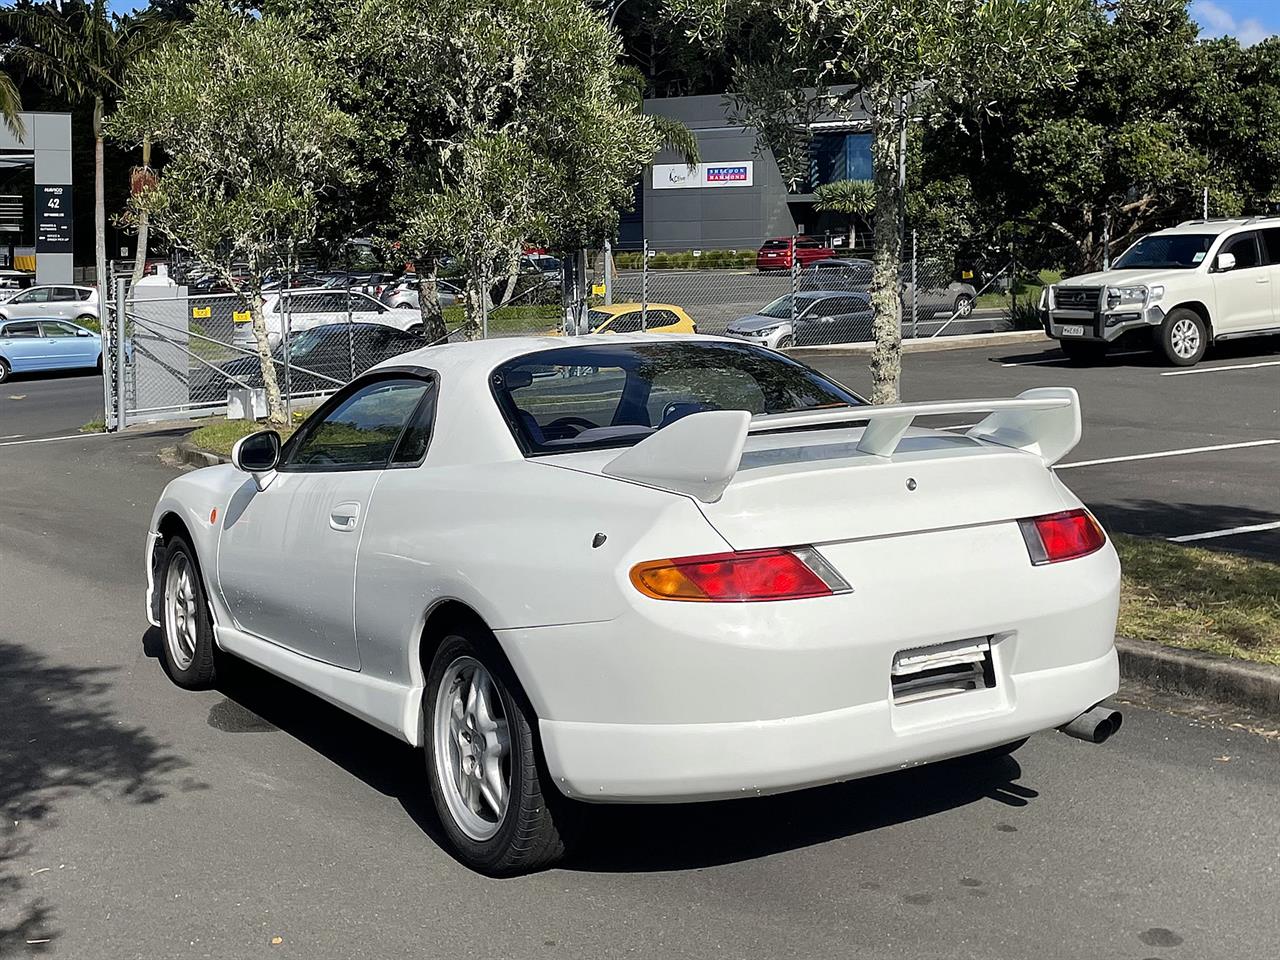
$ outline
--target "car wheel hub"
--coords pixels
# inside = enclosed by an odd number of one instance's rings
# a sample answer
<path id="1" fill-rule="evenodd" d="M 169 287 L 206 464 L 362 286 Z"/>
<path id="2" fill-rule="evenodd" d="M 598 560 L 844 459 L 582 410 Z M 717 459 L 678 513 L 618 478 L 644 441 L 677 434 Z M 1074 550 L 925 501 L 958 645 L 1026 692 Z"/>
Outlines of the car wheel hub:
<path id="1" fill-rule="evenodd" d="M 191 564 L 185 554 L 175 553 L 169 563 L 165 584 L 165 636 L 170 655 L 176 667 L 181 670 L 189 668 L 195 656 L 198 624 L 197 608 Z"/>
<path id="2" fill-rule="evenodd" d="M 504 819 L 510 794 L 510 740 L 509 727 L 497 686 L 487 669 L 474 658 L 463 656 L 452 662 L 442 678 L 437 695 L 433 723 L 434 751 L 437 779 L 452 818 L 460 829 L 473 840 L 486 841 L 496 834 Z"/>
<path id="3" fill-rule="evenodd" d="M 1195 324 L 1189 320 L 1183 319 L 1176 322 L 1171 332 L 1171 342 L 1175 354 L 1182 358 L 1187 358 L 1193 356 L 1199 348 L 1200 342 L 1200 334 Z"/>

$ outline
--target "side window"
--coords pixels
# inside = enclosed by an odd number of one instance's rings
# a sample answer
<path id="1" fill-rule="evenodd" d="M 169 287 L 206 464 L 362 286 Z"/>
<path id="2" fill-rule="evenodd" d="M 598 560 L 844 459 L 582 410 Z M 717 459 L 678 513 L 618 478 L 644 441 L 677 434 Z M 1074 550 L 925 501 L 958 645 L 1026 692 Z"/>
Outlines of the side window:
<path id="1" fill-rule="evenodd" d="M 1272 265 L 1280 265 L 1280 228 L 1269 228 L 1261 231 L 1265 258 L 1265 262 Z"/>
<path id="2" fill-rule="evenodd" d="M 77 299 L 81 301 L 87 301 L 91 299 L 93 292 L 91 289 L 79 289 L 76 291 L 77 295 Z"/>
<path id="3" fill-rule="evenodd" d="M 361 386 L 304 428 L 304 433 L 290 451 L 283 470 L 343 470 L 376 469 L 386 466 L 396 444 L 428 387 L 428 382 L 414 378 L 381 379 Z"/>
<path id="4" fill-rule="evenodd" d="M 640 331 L 642 318 L 639 310 L 617 316 L 607 329 L 614 333 L 632 333 Z M 649 322 L 653 323 L 655 311 L 648 311 Z"/>
<path id="5" fill-rule="evenodd" d="M 1260 260 L 1256 233 L 1252 232 L 1235 237 L 1225 243 L 1220 253 L 1230 253 L 1234 255 L 1236 260 L 1236 270 L 1260 266 Z"/>
<path id="6" fill-rule="evenodd" d="M 76 337 L 76 330 L 68 324 L 52 321 L 42 321 L 43 334 L 47 338 L 57 338 Z"/>
<path id="7" fill-rule="evenodd" d="M 679 322 L 675 314 L 670 311 L 664 310 L 650 310 L 648 313 L 648 325 L 650 328 L 671 326 Z"/>
<path id="8" fill-rule="evenodd" d="M 40 336 L 39 324 L 34 322 L 26 323 L 10 323 L 5 327 L 4 336 L 14 338 L 36 338 Z"/>
<path id="9" fill-rule="evenodd" d="M 54 287 L 49 300 L 59 302 L 73 302 L 78 300 L 78 293 L 74 288 L 64 287 Z"/>
<path id="10" fill-rule="evenodd" d="M 412 466 L 422 462 L 427 452 L 434 423 L 436 392 L 435 384 L 431 383 L 421 400 L 392 455 L 391 462 L 392 466 Z"/>
<path id="11" fill-rule="evenodd" d="M 35 287 L 15 296 L 10 302 L 15 303 L 41 303 L 48 302 L 50 295 L 51 288 L 47 287 Z"/>

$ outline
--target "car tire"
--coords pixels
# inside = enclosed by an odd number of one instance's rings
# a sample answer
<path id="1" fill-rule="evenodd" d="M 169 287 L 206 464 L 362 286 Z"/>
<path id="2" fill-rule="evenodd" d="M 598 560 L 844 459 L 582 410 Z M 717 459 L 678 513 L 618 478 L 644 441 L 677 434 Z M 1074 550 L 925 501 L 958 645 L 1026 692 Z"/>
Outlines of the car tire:
<path id="1" fill-rule="evenodd" d="M 1095 341 L 1063 340 L 1059 342 L 1060 348 L 1069 361 L 1074 365 L 1090 365 L 1102 361 L 1105 357 L 1108 348 L 1108 344 Z"/>
<path id="2" fill-rule="evenodd" d="M 567 802 L 545 772 L 539 754 L 536 717 L 491 636 L 476 625 L 453 627 L 433 656 L 423 696 L 424 749 L 431 796 L 445 834 L 456 856 L 470 868 L 491 876 L 509 876 L 543 869 L 563 857 L 566 847 L 558 821 Z"/>
<path id="3" fill-rule="evenodd" d="M 216 652 L 210 610 L 195 551 L 182 536 L 174 536 L 167 541 L 156 584 L 160 592 L 160 623 L 163 636 L 162 655 L 166 671 L 177 685 L 187 689 L 203 689 L 212 685 L 216 677 Z"/>
<path id="4" fill-rule="evenodd" d="M 1193 366 L 1203 358 L 1208 348 L 1209 338 L 1207 326 L 1202 318 L 1195 311 L 1185 308 L 1177 308 L 1170 312 L 1159 329 L 1157 336 L 1159 347 L 1170 364 L 1177 366 Z"/>
<path id="5" fill-rule="evenodd" d="M 974 307 L 974 299 L 970 296 L 966 294 L 960 294 L 955 300 L 953 306 L 953 315 L 961 319 L 967 318 L 972 314 Z"/>
<path id="6" fill-rule="evenodd" d="M 7 361 L 0 357 L 0 384 L 6 382 L 9 378 L 11 374 L 11 369 Z"/>
<path id="7" fill-rule="evenodd" d="M 793 348 L 794 344 L 794 335 L 788 334 L 780 338 L 778 342 L 777 349 L 781 350 Z"/>
<path id="8" fill-rule="evenodd" d="M 97 358 L 95 364 L 96 373 L 101 374 L 104 372 L 103 361 L 103 356 L 101 352 Z"/>

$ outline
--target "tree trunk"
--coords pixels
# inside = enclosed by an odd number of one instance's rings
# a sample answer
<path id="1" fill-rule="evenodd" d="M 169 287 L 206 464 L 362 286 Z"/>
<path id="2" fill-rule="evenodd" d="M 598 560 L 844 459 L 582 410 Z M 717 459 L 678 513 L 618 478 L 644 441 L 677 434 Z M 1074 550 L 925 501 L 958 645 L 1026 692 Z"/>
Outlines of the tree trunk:
<path id="1" fill-rule="evenodd" d="M 871 305 L 874 311 L 873 330 L 875 342 L 871 359 L 872 403 L 897 403 L 900 395 L 901 351 L 901 309 L 900 290 L 903 196 L 899 180 L 901 140 L 903 113 L 897 98 L 880 94 L 873 98 L 874 108 L 872 127 L 875 197 L 873 271 L 870 289 Z"/>
<path id="2" fill-rule="evenodd" d="M 856 226 L 856 218 L 852 214 L 849 219 L 848 234 L 848 244 L 850 255 L 852 256 L 856 242 L 856 237 L 857 233 Z"/>
<path id="3" fill-rule="evenodd" d="M 424 336 L 429 344 L 442 343 L 447 338 L 448 334 L 439 300 L 439 293 L 436 273 L 437 267 L 434 257 L 429 259 L 430 266 L 426 273 L 419 276 L 418 285 L 419 307 Z"/>
<path id="4" fill-rule="evenodd" d="M 149 230 L 148 211 L 143 207 L 138 214 L 137 229 L 137 237 L 135 249 L 135 260 L 131 282 L 131 286 L 136 286 L 144 275 L 148 250 Z M 149 137 L 144 137 L 142 144 L 142 165 L 144 170 L 150 170 L 151 144 Z"/>
<path id="5" fill-rule="evenodd" d="M 464 294 L 464 308 L 466 319 L 466 324 L 463 334 L 467 340 L 481 339 L 484 335 L 484 314 L 486 302 L 488 297 L 487 278 L 476 271 L 469 272 Z"/>
<path id="6" fill-rule="evenodd" d="M 509 303 L 514 295 L 517 282 L 519 277 L 521 261 L 518 250 L 513 249 L 510 253 L 509 260 L 508 274 L 501 300 L 502 304 Z"/>
<path id="7" fill-rule="evenodd" d="M 250 310 L 256 350 L 259 361 L 268 407 L 268 419 L 271 424 L 278 427 L 285 426 L 287 421 L 284 405 L 276 372 L 263 311 L 263 299 L 260 279 L 255 273 L 251 278 L 247 297 L 241 292 L 242 303 L 245 299 Z M 283 313 L 280 321 L 284 322 Z"/>
<path id="8" fill-rule="evenodd" d="M 104 186 L 104 151 L 103 124 L 104 102 L 100 95 L 94 99 L 93 128 L 95 139 L 95 270 L 100 302 L 104 302 L 109 299 L 110 293 L 106 271 L 106 239 L 105 232 L 106 224 Z"/>

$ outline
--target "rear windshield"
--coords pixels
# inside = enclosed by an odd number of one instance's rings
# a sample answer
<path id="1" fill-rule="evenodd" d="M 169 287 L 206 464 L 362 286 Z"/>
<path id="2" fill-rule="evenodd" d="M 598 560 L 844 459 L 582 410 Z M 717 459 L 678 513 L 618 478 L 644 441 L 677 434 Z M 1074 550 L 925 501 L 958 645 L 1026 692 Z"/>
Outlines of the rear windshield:
<path id="1" fill-rule="evenodd" d="M 1217 236 L 1210 234 L 1202 235 L 1188 234 L 1148 235 L 1141 239 L 1113 264 L 1113 269 L 1188 269 L 1200 265 Z"/>
<path id="2" fill-rule="evenodd" d="M 864 401 L 843 387 L 797 361 L 747 344 L 682 342 L 571 346 L 536 352 L 511 360 L 494 371 L 493 392 L 523 450 L 531 455 L 630 445 L 685 416 L 707 410 L 745 410 L 755 415 L 858 405 Z"/>

